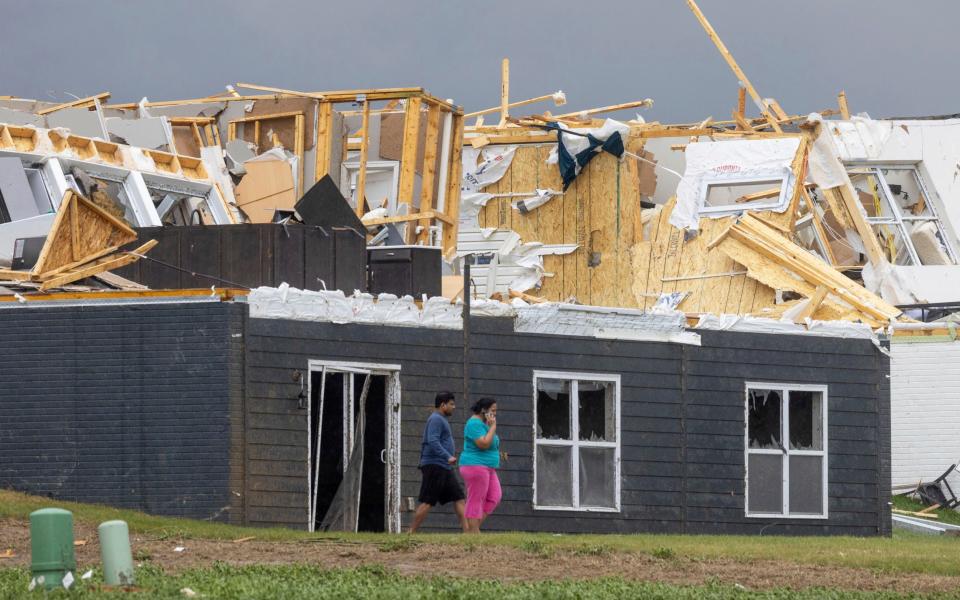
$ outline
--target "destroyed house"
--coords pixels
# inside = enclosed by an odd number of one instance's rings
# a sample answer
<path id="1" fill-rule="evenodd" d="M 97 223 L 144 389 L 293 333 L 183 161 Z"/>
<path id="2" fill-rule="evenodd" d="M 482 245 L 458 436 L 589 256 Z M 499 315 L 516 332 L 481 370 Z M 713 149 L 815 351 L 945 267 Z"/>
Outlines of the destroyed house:
<path id="1" fill-rule="evenodd" d="M 345 296 L 336 292 L 303 292 L 284 287 L 255 289 L 243 300 L 204 294 L 117 298 L 117 292 L 38 304 L 4 304 L 0 311 L 0 376 L 5 392 L 0 400 L 0 485 L 59 499 L 98 502 L 164 514 L 263 526 L 398 532 L 411 518 L 421 475 L 417 468 L 423 426 L 439 390 L 458 392 L 458 410 L 451 422 L 460 448 L 466 409 L 460 397 L 466 363 L 470 396 L 497 399 L 502 449 L 510 455 L 500 469 L 505 499 L 485 527 L 490 530 L 577 532 L 647 532 L 889 535 L 890 455 L 889 359 L 863 330 L 848 325 L 830 330 L 777 332 L 725 321 L 689 328 L 682 314 L 552 305 L 509 308 L 499 303 L 477 301 L 466 342 L 458 308 L 436 298 L 419 308 L 410 300 Z M 457 528 L 449 505 L 430 524 L 441 531 Z"/>

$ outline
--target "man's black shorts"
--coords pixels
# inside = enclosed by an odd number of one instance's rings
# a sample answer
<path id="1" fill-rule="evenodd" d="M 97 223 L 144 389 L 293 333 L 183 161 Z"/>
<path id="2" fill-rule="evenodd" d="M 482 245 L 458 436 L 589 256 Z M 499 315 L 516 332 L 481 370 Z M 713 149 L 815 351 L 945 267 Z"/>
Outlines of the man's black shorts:
<path id="1" fill-rule="evenodd" d="M 436 465 L 424 465 L 420 467 L 422 474 L 422 481 L 418 501 L 431 506 L 464 500 L 465 494 L 453 470 Z"/>

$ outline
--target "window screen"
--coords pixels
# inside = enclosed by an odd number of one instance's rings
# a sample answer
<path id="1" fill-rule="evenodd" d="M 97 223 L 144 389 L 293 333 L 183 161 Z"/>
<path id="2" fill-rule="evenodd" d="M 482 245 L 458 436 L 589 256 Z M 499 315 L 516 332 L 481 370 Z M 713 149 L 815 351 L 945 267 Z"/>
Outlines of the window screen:
<path id="1" fill-rule="evenodd" d="M 775 517 L 826 517 L 826 507 L 824 503 L 826 480 L 826 388 L 816 389 L 812 386 L 781 387 L 776 385 L 757 385 L 747 387 L 746 481 L 746 503 L 748 516 Z"/>
<path id="2" fill-rule="evenodd" d="M 571 458 L 572 448 L 541 445 L 537 447 L 537 476 L 536 480 L 538 504 L 545 506 L 570 506 L 572 502 L 572 465 Z"/>

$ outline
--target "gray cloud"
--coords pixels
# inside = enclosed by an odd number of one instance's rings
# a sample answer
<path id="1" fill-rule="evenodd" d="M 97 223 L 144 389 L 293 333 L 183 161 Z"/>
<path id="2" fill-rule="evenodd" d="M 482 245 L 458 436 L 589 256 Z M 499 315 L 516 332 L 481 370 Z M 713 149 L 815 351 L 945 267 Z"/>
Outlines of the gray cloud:
<path id="1" fill-rule="evenodd" d="M 456 0 L 421 0 L 328 3 L 309 0 L 228 1 L 224 0 L 167 0 L 163 3 L 115 0 L 7 2 L 0 20 L 2 94 L 60 100 L 110 90 L 118 101 L 205 96 L 220 91 L 225 84 L 242 80 L 295 89 L 315 90 L 422 85 L 438 96 L 453 98 L 470 111 L 499 103 L 499 59 L 511 58 L 511 98 L 522 99 L 562 89 L 568 93 L 570 110 L 653 97 L 657 106 L 643 113 L 648 120 L 691 122 L 710 116 L 727 119 L 736 102 L 736 81 L 682 0 L 620 0 L 585 2 L 530 0 L 463 2 Z M 894 0 L 808 0 L 798 3 L 751 0 L 701 0 L 700 5 L 762 95 L 776 97 L 788 112 L 808 112 L 834 105 L 837 91 L 846 89 L 852 109 L 876 116 L 960 113 L 954 100 L 960 86 L 952 71 L 960 3 L 947 0 L 926 0 L 910 3 Z"/>

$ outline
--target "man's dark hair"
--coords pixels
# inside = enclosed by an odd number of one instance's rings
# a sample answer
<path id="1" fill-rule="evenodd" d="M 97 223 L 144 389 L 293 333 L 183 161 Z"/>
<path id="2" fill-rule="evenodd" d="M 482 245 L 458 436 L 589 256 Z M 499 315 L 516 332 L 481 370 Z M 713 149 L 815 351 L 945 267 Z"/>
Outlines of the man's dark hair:
<path id="1" fill-rule="evenodd" d="M 439 408 L 441 405 L 450 401 L 454 401 L 455 397 L 453 393 L 448 391 L 444 391 L 437 394 L 435 398 L 435 408 Z"/>

